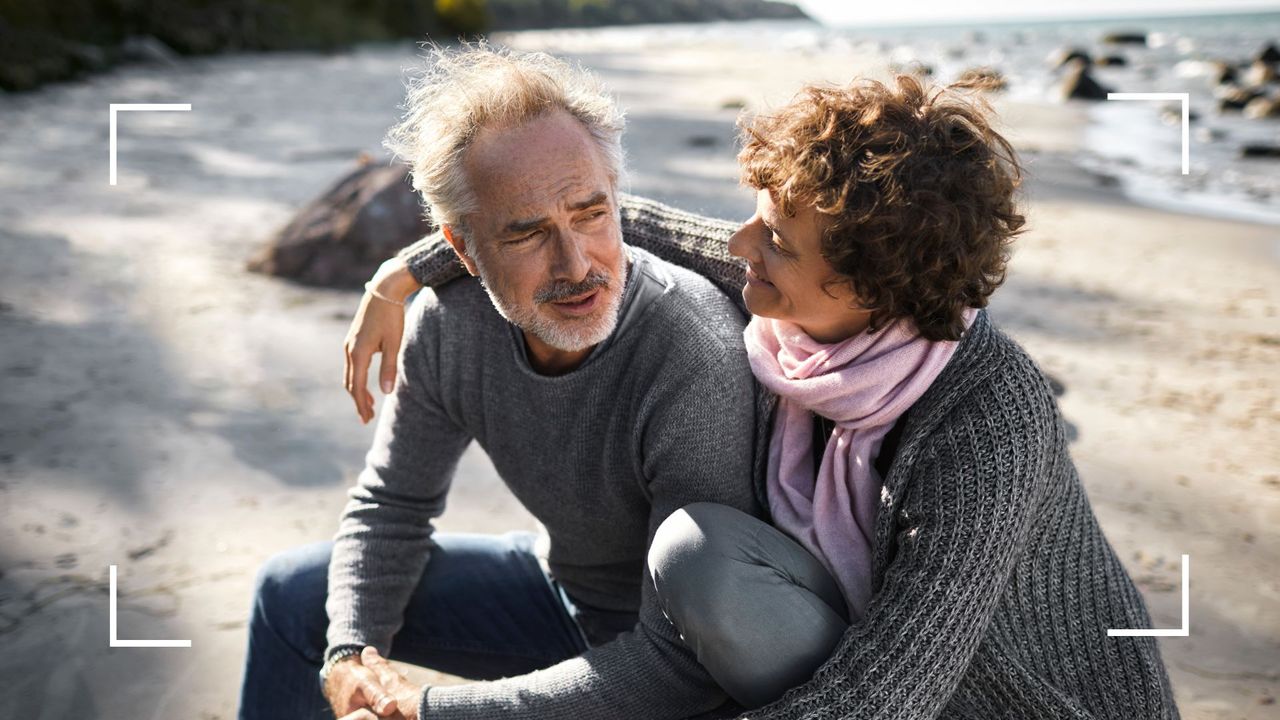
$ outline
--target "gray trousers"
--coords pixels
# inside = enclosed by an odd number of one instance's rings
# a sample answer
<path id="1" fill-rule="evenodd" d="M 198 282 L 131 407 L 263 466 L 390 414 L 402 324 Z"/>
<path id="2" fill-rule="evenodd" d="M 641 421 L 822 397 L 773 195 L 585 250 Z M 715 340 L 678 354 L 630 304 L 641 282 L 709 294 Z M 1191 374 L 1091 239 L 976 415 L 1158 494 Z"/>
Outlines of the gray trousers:
<path id="1" fill-rule="evenodd" d="M 648 563 L 662 608 L 705 669 L 738 704 L 753 709 L 777 699 L 788 689 L 807 681 L 830 655 L 849 626 L 844 600 L 837 584 L 825 567 L 799 544 L 770 524 L 727 506 L 710 503 L 694 503 L 672 514 L 658 529 L 648 555 Z"/>

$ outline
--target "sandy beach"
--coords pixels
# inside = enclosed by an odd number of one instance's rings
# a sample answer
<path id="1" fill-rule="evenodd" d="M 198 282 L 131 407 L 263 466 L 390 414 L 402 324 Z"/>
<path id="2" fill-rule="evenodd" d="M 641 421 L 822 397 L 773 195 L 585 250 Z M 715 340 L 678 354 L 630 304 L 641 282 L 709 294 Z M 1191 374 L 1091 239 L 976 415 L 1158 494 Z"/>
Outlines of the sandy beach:
<path id="1" fill-rule="evenodd" d="M 329 539 L 372 436 L 342 388 L 342 343 L 359 294 L 301 286 L 244 271 L 245 260 L 303 204 L 348 171 L 361 151 L 375 154 L 403 96 L 401 69 L 416 62 L 411 43 L 326 55 L 280 53 L 185 60 L 173 68 L 133 67 L 28 94 L 0 96 L 0 597 L 0 718 L 234 718 L 254 572 L 268 556 L 297 544 Z M 1066 387 L 1061 410 L 1079 434 L 1071 450 L 1108 537 L 1143 590 L 1158 628 L 1180 625 L 1180 555 L 1191 556 L 1190 635 L 1160 641 L 1184 719 L 1280 719 L 1280 377 L 1280 228 L 1141 207 L 1072 162 L 1085 134 L 1082 108 L 996 99 L 1009 134 L 1027 163 L 1030 231 L 1018 242 L 1007 285 L 995 296 L 991 317 Z M 518 48 L 552 50 L 596 69 L 627 109 L 630 191 L 713 216 L 747 218 L 753 197 L 737 186 L 733 123 L 742 106 L 756 112 L 785 101 L 804 82 L 886 74 L 887 58 L 851 50 L 750 52 L 705 41 L 631 47 L 589 32 L 526 32 L 494 38 Z M 493 533 L 535 526 L 474 446 L 462 464 L 440 529 Z M 120 120 L 118 186 L 108 186 L 108 104 L 191 103 L 191 112 L 134 113 Z M 109 565 L 119 566 L 119 638 L 190 639 L 191 648 L 108 648 Z"/>

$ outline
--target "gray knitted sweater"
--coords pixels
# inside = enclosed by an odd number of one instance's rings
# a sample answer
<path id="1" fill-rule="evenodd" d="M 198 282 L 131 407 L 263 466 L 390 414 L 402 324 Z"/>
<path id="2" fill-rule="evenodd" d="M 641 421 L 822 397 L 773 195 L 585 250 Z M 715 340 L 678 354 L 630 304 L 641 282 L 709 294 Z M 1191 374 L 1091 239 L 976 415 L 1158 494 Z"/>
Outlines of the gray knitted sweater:
<path id="1" fill-rule="evenodd" d="M 1060 415 L 1044 376 L 1023 349 L 995 327 L 983 310 L 962 339 L 947 367 L 909 413 L 902 438 L 883 489 L 874 543 L 873 596 L 865 622 L 851 627 L 828 660 L 811 679 L 774 702 L 743 717 L 774 720 L 807 718 L 1021 720 L 1059 719 L 1168 720 L 1179 717 L 1163 663 L 1154 638 L 1106 636 L 1107 629 L 1151 627 L 1144 601 L 1100 529 L 1070 456 Z M 627 241 L 706 275 L 728 293 L 740 291 L 743 272 L 724 247 L 734 224 L 700 218 L 641 198 L 625 198 L 622 227 Z M 460 271 L 448 248 L 430 237 L 402 251 L 414 275 L 425 284 L 441 284 Z"/>
<path id="2" fill-rule="evenodd" d="M 713 709 L 725 698 L 662 613 L 645 565 L 646 551 L 659 524 L 674 511 L 694 501 L 712 501 L 761 515 L 753 478 L 757 397 L 742 338 L 743 318 L 731 302 L 702 277 L 634 249 L 618 328 L 570 373 L 542 376 L 529 366 L 522 335 L 497 313 L 478 281 L 469 278 L 420 293 L 409 309 L 395 392 L 385 401 L 367 462 L 343 514 L 329 569 L 329 653 L 370 644 L 386 654 L 431 553 L 432 520 L 443 511 L 458 459 L 473 438 L 486 451 L 506 485 L 546 529 L 548 568 L 582 610 L 638 617 L 634 629 L 593 647 L 582 656 L 530 674 L 497 681 L 428 688 L 423 701 L 425 718 L 677 718 Z"/>

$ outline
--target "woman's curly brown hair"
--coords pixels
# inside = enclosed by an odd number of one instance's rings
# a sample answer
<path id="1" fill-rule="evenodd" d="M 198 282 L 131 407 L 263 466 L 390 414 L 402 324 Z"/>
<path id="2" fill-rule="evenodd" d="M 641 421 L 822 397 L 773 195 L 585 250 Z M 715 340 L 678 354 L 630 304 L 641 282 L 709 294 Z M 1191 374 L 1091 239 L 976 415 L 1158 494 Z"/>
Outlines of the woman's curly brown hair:
<path id="1" fill-rule="evenodd" d="M 1005 278 L 1010 244 L 1026 223 L 1014 201 L 1022 172 L 1010 143 L 990 127 L 991 107 L 975 94 L 980 85 L 964 84 L 928 89 L 916 77 L 899 74 L 893 89 L 878 81 L 860 81 L 846 87 L 808 86 L 784 109 L 743 124 L 743 148 L 739 156 L 744 184 L 770 192 L 782 212 L 790 216 L 798 206 L 811 205 L 826 218 L 822 255 L 847 282 L 864 307 L 871 308 L 870 332 L 900 317 L 911 317 L 923 336 L 931 340 L 958 340 L 964 329 L 962 314 L 966 307 L 981 308 Z"/>

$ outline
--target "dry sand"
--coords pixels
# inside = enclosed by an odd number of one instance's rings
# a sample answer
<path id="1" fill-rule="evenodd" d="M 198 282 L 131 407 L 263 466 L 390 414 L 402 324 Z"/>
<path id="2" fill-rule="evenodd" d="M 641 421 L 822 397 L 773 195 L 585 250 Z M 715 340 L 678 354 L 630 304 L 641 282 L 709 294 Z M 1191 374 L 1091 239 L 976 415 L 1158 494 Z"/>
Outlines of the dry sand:
<path id="1" fill-rule="evenodd" d="M 357 294 L 300 287 L 244 272 L 242 263 L 268 233 L 348 168 L 358 151 L 375 151 L 402 95 L 400 68 L 413 63 L 414 49 L 404 44 L 335 55 L 249 55 L 185 62 L 175 70 L 133 68 L 29 95 L 0 98 L 0 611 L 0 716 L 31 718 L 231 718 L 234 714 L 253 573 L 267 556 L 296 544 L 328 538 L 371 438 L 341 388 L 342 342 Z M 1144 590 L 1158 627 L 1179 624 L 1179 555 L 1191 555 L 1191 635 L 1161 640 L 1183 714 L 1188 719 L 1280 717 L 1280 543 L 1280 409 L 1275 402 L 1280 344 L 1278 228 L 1190 216 L 1135 206 L 1069 163 L 1081 130 L 1079 109 L 1005 104 L 1001 107 L 1032 172 L 1028 195 L 1032 230 L 1020 241 L 1007 286 L 995 298 L 993 317 L 1068 387 L 1061 408 L 1080 433 L 1072 451 L 1108 536 Z M 587 33 L 524 33 L 507 41 L 570 53 L 600 72 L 630 111 L 631 190 L 695 210 L 733 218 L 749 215 L 751 196 L 737 188 L 733 149 L 734 106 L 764 107 L 784 101 L 801 81 L 878 71 L 878 57 L 759 53 L 680 42 L 659 49 L 618 46 Z M 441 528 L 489 533 L 534 525 L 474 448 L 467 455 Z M 120 185 L 107 185 L 107 107 L 110 102 L 191 102 L 193 112 L 124 116 L 120 123 Z M 107 566 L 120 566 L 120 638 L 192 639 L 190 649 L 108 649 Z"/>

